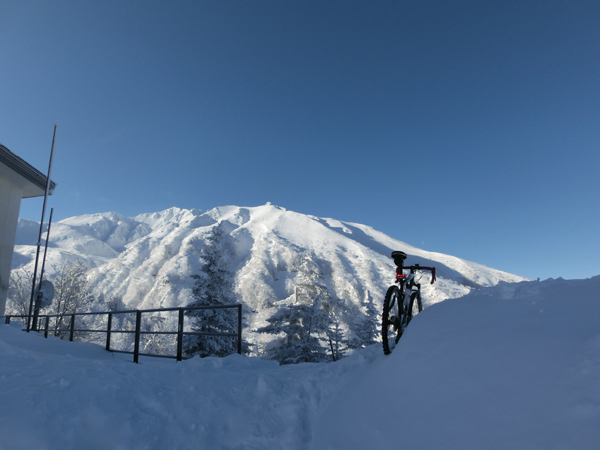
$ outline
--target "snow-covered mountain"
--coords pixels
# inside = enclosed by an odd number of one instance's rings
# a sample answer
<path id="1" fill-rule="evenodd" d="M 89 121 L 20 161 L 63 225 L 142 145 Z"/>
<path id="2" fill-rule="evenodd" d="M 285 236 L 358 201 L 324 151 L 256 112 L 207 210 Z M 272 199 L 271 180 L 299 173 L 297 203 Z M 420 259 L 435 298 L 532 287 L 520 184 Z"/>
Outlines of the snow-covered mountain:
<path id="1" fill-rule="evenodd" d="M 265 320 L 279 308 L 278 302 L 293 298 L 298 286 L 306 283 L 307 278 L 318 279 L 335 299 L 339 299 L 346 311 L 344 326 L 348 331 L 355 317 L 364 314 L 365 302 L 372 299 L 379 311 L 387 286 L 393 281 L 395 267 L 390 257 L 391 250 L 402 250 L 409 255 L 407 262 L 436 267 L 438 281 L 432 286 L 424 275 L 423 298 L 426 306 L 451 298 L 463 296 L 474 288 L 492 286 L 501 281 L 518 282 L 526 279 L 451 256 L 422 250 L 392 238 L 368 226 L 296 213 L 268 203 L 257 207 L 225 206 L 206 211 L 173 208 L 160 212 L 126 218 L 114 212 L 77 216 L 52 224 L 46 267 L 50 272 L 64 261 L 84 260 L 91 269 L 90 274 L 94 294 L 105 298 L 118 297 L 129 308 L 151 308 L 185 306 L 192 301 L 192 274 L 198 273 L 202 265 L 198 256 L 214 226 L 220 225 L 226 232 L 229 251 L 225 256 L 235 277 L 235 294 L 245 306 L 245 323 L 247 328 L 255 329 L 266 324 Z M 12 269 L 33 265 L 39 224 L 20 219 Z"/>

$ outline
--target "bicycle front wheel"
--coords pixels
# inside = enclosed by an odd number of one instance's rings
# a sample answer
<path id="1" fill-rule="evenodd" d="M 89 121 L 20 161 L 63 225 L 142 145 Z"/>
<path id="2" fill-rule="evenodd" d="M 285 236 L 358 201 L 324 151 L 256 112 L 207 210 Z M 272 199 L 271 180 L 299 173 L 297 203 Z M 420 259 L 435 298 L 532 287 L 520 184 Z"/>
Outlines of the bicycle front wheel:
<path id="1" fill-rule="evenodd" d="M 398 342 L 401 336 L 403 328 L 402 325 L 402 307 L 404 300 L 404 295 L 397 286 L 390 286 L 386 294 L 383 307 L 382 320 L 382 337 L 384 354 L 390 354 Z"/>

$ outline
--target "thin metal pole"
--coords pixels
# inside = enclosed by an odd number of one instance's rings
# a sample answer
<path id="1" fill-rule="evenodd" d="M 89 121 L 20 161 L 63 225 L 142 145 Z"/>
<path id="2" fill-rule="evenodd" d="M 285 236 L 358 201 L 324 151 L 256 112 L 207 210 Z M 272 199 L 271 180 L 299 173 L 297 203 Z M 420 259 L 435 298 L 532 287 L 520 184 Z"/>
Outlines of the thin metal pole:
<path id="1" fill-rule="evenodd" d="M 33 322 L 32 329 L 37 332 L 37 326 L 38 318 L 41 306 L 41 300 L 40 293 L 44 275 L 46 258 L 52 221 L 53 213 L 53 208 L 51 208 L 46 239 L 43 259 L 42 260 L 42 267 L 36 296 L 35 297 Z"/>
<path id="2" fill-rule="evenodd" d="M 74 335 L 75 318 L 75 314 L 72 314 L 71 319 L 70 336 L 70 341 L 73 341 Z"/>
<path id="3" fill-rule="evenodd" d="M 183 340 L 184 318 L 184 312 L 183 308 L 179 308 L 178 332 L 177 335 L 177 361 L 182 361 L 183 345 Z"/>
<path id="4" fill-rule="evenodd" d="M 237 352 L 238 354 L 242 354 L 242 306 L 240 303 L 238 306 L 238 347 Z"/>
<path id="5" fill-rule="evenodd" d="M 51 228 L 53 213 L 53 209 L 55 208 L 51 208 L 49 220 L 47 233 L 45 245 L 44 254 L 42 262 L 42 267 L 40 275 L 40 286 L 38 290 L 41 289 L 41 284 L 43 280 L 44 275 L 46 258 Z"/>
<path id="6" fill-rule="evenodd" d="M 39 256 L 41 244 L 41 240 L 43 231 L 43 225 L 45 217 L 45 212 L 47 200 L 49 193 L 51 181 L 51 172 L 56 138 L 57 130 L 57 126 L 55 123 L 51 151 L 45 193 L 44 198 L 40 228 L 37 246 L 36 257 L 32 282 L 32 287 L 27 326 L 27 332 L 30 332 L 31 321 L 35 292 L 37 272 L 37 268 L 39 260 Z"/>
<path id="7" fill-rule="evenodd" d="M 109 312 L 108 314 L 107 329 L 107 333 L 106 350 L 109 351 L 110 351 L 110 341 L 111 337 L 112 321 L 112 312 Z"/>
<path id="8" fill-rule="evenodd" d="M 133 362 L 138 364 L 139 354 L 139 346 L 140 336 L 141 320 L 141 316 L 142 312 L 138 309 L 136 312 L 136 326 L 135 335 L 134 354 L 134 358 Z"/>

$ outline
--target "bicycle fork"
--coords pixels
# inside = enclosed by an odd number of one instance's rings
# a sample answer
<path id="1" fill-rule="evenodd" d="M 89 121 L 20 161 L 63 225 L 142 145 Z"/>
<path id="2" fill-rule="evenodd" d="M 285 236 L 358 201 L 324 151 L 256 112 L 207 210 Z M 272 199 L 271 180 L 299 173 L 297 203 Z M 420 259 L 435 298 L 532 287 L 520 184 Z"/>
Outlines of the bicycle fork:
<path id="1" fill-rule="evenodd" d="M 406 303 L 406 295 L 402 289 L 401 294 L 397 299 L 398 305 L 397 309 L 398 311 L 398 315 L 393 317 L 392 323 L 394 331 L 401 335 L 409 320 L 408 311 L 409 307 Z M 391 311 L 394 305 L 393 303 L 389 306 Z"/>

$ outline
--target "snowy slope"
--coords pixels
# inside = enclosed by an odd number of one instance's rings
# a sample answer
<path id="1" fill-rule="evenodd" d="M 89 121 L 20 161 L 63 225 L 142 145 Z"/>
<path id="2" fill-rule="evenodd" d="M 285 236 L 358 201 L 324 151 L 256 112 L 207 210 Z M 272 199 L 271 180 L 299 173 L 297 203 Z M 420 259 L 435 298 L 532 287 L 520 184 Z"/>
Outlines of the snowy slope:
<path id="1" fill-rule="evenodd" d="M 502 284 L 430 308 L 415 319 L 390 358 L 382 358 L 354 378 L 344 389 L 353 395 L 339 395 L 328 405 L 317 424 L 314 449 L 356 448 L 357 440 L 368 441 L 371 449 L 392 444 L 394 435 L 408 448 L 479 449 L 594 449 L 600 441 L 600 276 L 586 280 L 552 280 L 514 284 Z M 336 411 L 355 410 L 360 404 L 360 415 L 338 417 Z"/>
<path id="2" fill-rule="evenodd" d="M 393 354 L 384 357 L 379 344 L 362 350 L 336 363 L 306 364 L 279 367 L 276 363 L 237 355 L 224 358 L 197 358 L 184 362 L 144 359 L 138 365 L 91 344 L 71 343 L 20 331 L 15 326 L 0 325 L 0 424 L 1 448 L 70 449 L 267 449 L 304 450 L 393 448 L 461 450 L 466 449 L 597 449 L 600 435 L 600 276 L 585 280 L 504 283 L 431 306 L 413 320 Z"/>
<path id="3" fill-rule="evenodd" d="M 344 321 L 347 330 L 356 316 L 363 314 L 365 301 L 372 298 L 379 310 L 387 286 L 393 281 L 394 267 L 389 255 L 392 250 L 404 250 L 409 256 L 408 262 L 436 266 L 439 281 L 432 286 L 424 278 L 423 295 L 426 306 L 466 294 L 473 288 L 496 285 L 499 281 L 518 282 L 523 278 L 444 254 L 424 251 L 392 238 L 367 226 L 304 215 L 269 204 L 257 207 L 228 206 L 215 208 L 207 212 L 172 208 L 165 211 L 128 218 L 115 213 L 105 213 L 73 217 L 54 224 L 51 231 L 48 268 L 59 267 L 62 260 L 84 259 L 92 269 L 91 277 L 95 294 L 105 298 L 118 297 L 130 308 L 149 308 L 183 306 L 191 301 L 192 275 L 200 270 L 199 254 L 211 229 L 219 224 L 228 234 L 229 255 L 225 255 L 235 276 L 236 295 L 245 306 L 245 323 L 248 330 L 266 325 L 265 319 L 277 310 L 276 302 L 293 296 L 297 285 L 306 282 L 307 270 L 313 272 L 335 298 L 339 299 L 347 312 Z M 12 268 L 33 265 L 36 237 L 32 222 L 20 221 Z M 264 334 L 249 339 L 269 339 Z"/>

